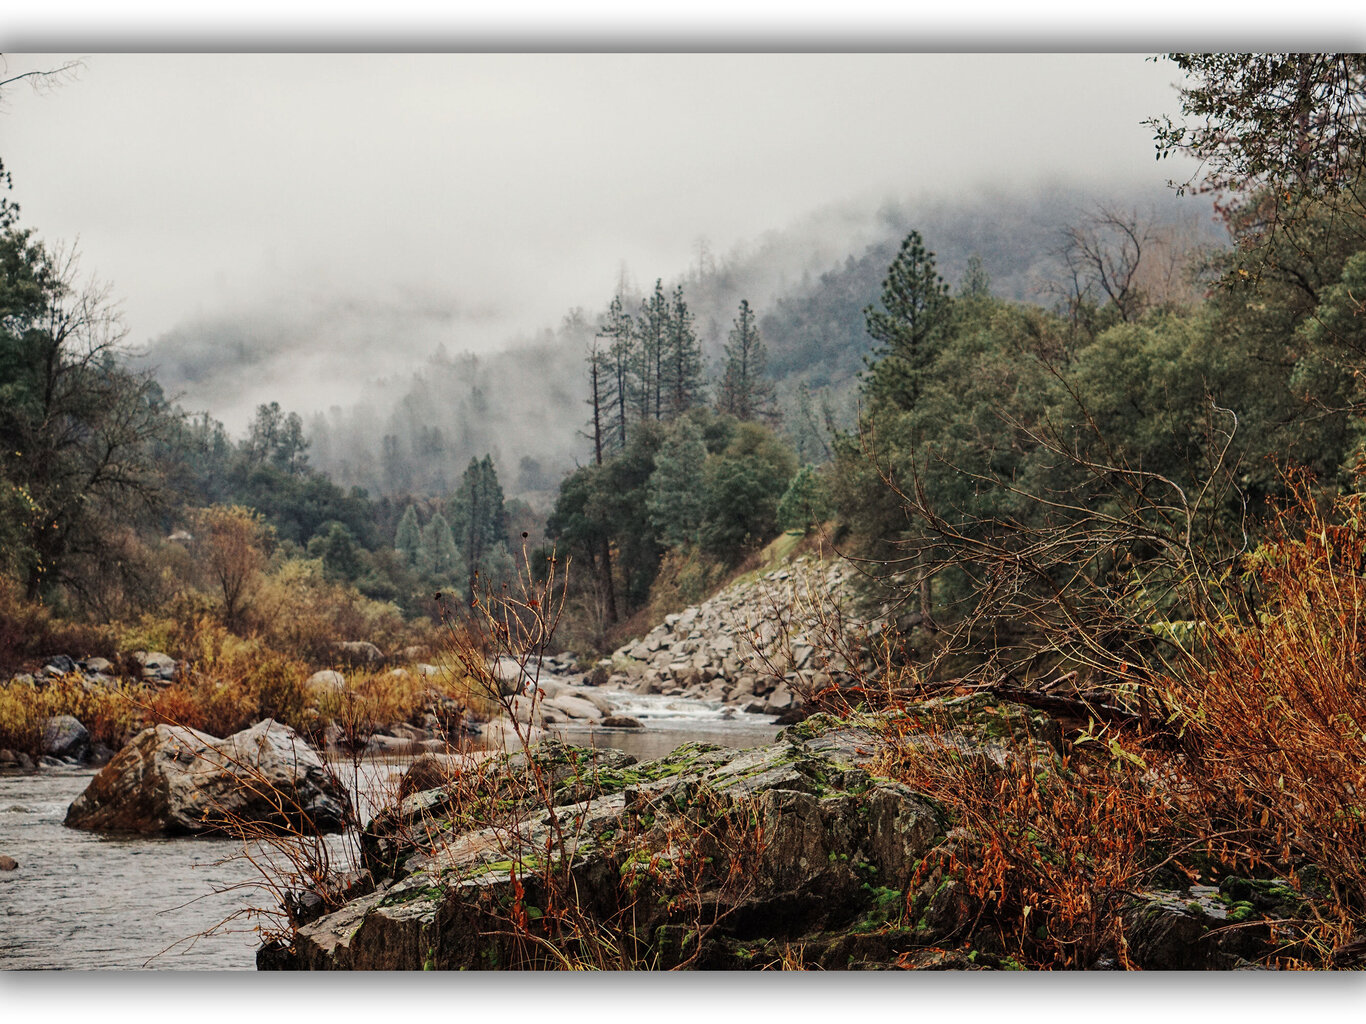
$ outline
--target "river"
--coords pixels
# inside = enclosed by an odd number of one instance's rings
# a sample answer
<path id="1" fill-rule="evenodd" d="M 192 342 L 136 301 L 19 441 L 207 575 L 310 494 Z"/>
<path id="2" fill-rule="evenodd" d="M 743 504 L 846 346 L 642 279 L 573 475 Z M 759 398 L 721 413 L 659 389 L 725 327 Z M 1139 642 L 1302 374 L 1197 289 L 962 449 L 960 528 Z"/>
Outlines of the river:
<path id="1" fill-rule="evenodd" d="M 259 939 L 249 909 L 275 903 L 238 841 L 226 839 L 110 836 L 64 828 L 62 823 L 68 807 L 96 774 L 93 769 L 57 768 L 31 773 L 0 774 L 0 853 L 18 861 L 18 870 L 0 872 L 0 969 L 69 969 L 252 970 Z M 663 697 L 612 693 L 617 713 L 638 719 L 646 728 L 637 731 L 561 728 L 553 730 L 570 742 L 623 749 L 643 760 L 665 755 L 681 743 L 697 740 L 740 748 L 769 742 L 778 731 L 771 718 L 744 714 L 728 717 L 720 706 Z M 348 839 L 337 836 L 332 846 L 340 858 Z M 371 770 L 386 774 L 402 765 L 374 764 Z"/>

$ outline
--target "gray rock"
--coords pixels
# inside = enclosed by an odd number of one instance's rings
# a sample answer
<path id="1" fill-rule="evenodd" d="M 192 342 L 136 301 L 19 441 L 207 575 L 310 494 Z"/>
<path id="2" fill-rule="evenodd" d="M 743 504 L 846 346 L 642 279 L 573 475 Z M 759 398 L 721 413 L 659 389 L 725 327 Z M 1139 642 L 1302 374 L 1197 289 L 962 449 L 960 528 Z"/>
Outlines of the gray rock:
<path id="1" fill-rule="evenodd" d="M 525 667 L 518 660 L 508 657 L 501 657 L 490 663 L 490 671 L 501 686 L 501 695 L 506 696 L 522 693 L 535 681 L 534 674 L 537 666 L 529 661 Z"/>
<path id="2" fill-rule="evenodd" d="M 269 719 L 223 740 L 190 729 L 162 724 L 139 733 L 93 780 L 67 811 L 66 825 L 89 830 L 177 834 L 220 833 L 234 821 L 253 821 L 268 829 L 339 831 L 344 827 L 348 804 L 346 790 L 310 746 L 289 727 Z"/>
<path id="3" fill-rule="evenodd" d="M 506 717 L 498 717 L 483 725 L 480 734 L 485 745 L 491 749 L 514 750 L 522 749 L 523 736 L 532 744 L 545 740 L 546 735 L 545 730 L 537 726 L 524 724 L 516 728 Z"/>
<path id="4" fill-rule="evenodd" d="M 375 818 L 361 838 L 376 889 L 299 928 L 276 966 L 311 969 L 440 969 L 549 966 L 541 945 L 522 941 L 506 927 L 506 904 L 516 891 L 545 906 L 539 864 L 565 865 L 576 908 L 605 933 L 629 921 L 642 961 L 657 967 L 733 968 L 763 966 L 771 961 L 752 952 L 756 942 L 801 946 L 810 966 L 848 968 L 854 942 L 864 958 L 891 964 L 908 933 L 869 939 L 859 921 L 880 894 L 907 891 L 921 859 L 943 836 L 944 826 L 933 806 L 901 785 L 873 778 L 855 765 L 810 753 L 802 741 L 787 741 L 742 752 L 692 743 L 657 761 L 634 764 L 629 757 L 547 742 L 504 762 L 496 759 L 481 770 L 482 784 L 509 809 L 493 822 L 449 812 L 470 798 L 457 787 L 423 790 Z M 572 816 L 573 828 L 559 831 L 538 804 L 524 805 L 522 777 L 528 755 L 562 802 L 559 814 Z M 700 898 L 715 925 L 687 938 L 693 901 L 670 898 L 684 892 Z M 680 877 L 668 867 L 680 855 L 692 866 Z M 946 931 L 917 937 L 929 945 L 948 936 Z M 731 869 L 733 856 L 745 864 L 738 877 Z"/>
<path id="5" fill-rule="evenodd" d="M 601 719 L 612 710 L 608 704 L 607 712 L 603 712 L 601 699 L 591 700 L 585 697 L 570 693 L 563 693 L 550 702 L 551 706 L 563 712 L 565 716 L 572 719 L 591 720 Z"/>
<path id="6" fill-rule="evenodd" d="M 74 659 L 67 655 L 54 655 L 45 659 L 43 669 L 51 674 L 66 675 L 76 671 L 77 665 Z"/>
<path id="7" fill-rule="evenodd" d="M 384 654 L 375 644 L 365 641 L 339 641 L 332 648 L 344 663 L 355 666 L 374 666 L 384 662 Z"/>
<path id="8" fill-rule="evenodd" d="M 174 680 L 177 675 L 177 665 L 174 659 L 162 652 L 135 651 L 132 656 L 141 666 L 143 678 L 147 680 L 168 682 Z"/>
<path id="9" fill-rule="evenodd" d="M 78 760 L 83 759 L 90 751 L 90 736 L 88 731 L 80 721 L 69 715 L 53 716 L 45 720 L 43 729 L 42 750 L 46 754 L 56 758 L 72 758 Z"/>
<path id="10" fill-rule="evenodd" d="M 80 665 L 86 672 L 101 675 L 114 675 L 114 667 L 112 663 L 106 659 L 101 657 L 92 657 L 83 660 Z"/>
<path id="11" fill-rule="evenodd" d="M 371 736 L 363 749 L 363 753 L 368 756 L 395 756 L 410 753 L 414 747 L 414 740 L 410 737 L 400 737 L 376 733 Z"/>
<path id="12" fill-rule="evenodd" d="M 305 683 L 306 689 L 320 693 L 340 693 L 346 690 L 346 680 L 343 674 L 338 671 L 329 669 L 316 672 L 307 679 Z"/>

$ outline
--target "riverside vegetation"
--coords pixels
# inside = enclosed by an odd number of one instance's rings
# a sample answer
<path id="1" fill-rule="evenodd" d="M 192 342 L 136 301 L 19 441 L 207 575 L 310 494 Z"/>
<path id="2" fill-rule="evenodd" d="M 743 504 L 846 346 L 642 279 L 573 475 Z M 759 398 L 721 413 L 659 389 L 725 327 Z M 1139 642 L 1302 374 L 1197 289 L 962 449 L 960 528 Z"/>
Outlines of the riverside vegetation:
<path id="1" fill-rule="evenodd" d="M 493 459 L 473 453 L 458 486 L 439 494 L 345 492 L 309 466 L 301 420 L 268 405 L 237 444 L 207 417 L 189 418 L 121 360 L 108 309 L 1 206 L 3 429 L 0 742 L 12 761 L 85 752 L 115 753 L 145 728 L 188 727 L 224 739 L 271 718 L 305 740 L 362 755 L 384 731 L 426 751 L 372 815 L 339 799 L 315 822 L 296 795 L 281 822 L 225 812 L 212 822 L 278 852 L 262 967 L 1344 968 L 1366 963 L 1366 753 L 1362 389 L 1366 332 L 1366 208 L 1360 193 L 1366 65 L 1357 55 L 1181 55 L 1183 122 L 1153 121 L 1158 150 L 1202 157 L 1229 243 L 1203 249 L 1125 210 L 1103 209 L 1061 233 L 1050 303 L 1000 299 L 980 259 L 951 288 L 919 232 L 909 233 L 859 320 L 871 344 L 855 418 L 775 411 L 762 327 L 782 323 L 804 338 L 848 299 L 819 301 L 832 276 L 768 321 L 741 303 L 712 392 L 683 287 L 610 302 L 586 360 L 589 460 L 563 480 L 546 511 L 504 494 Z M 555 694 L 527 692 L 546 666 L 578 670 L 584 684 L 715 700 L 791 716 L 777 743 L 746 752 L 689 745 L 658 761 L 533 739 Z M 503 715 L 516 742 L 509 751 L 471 757 L 455 743 L 463 723 Z M 320 820 L 356 839 L 350 863 L 335 865 Z"/>

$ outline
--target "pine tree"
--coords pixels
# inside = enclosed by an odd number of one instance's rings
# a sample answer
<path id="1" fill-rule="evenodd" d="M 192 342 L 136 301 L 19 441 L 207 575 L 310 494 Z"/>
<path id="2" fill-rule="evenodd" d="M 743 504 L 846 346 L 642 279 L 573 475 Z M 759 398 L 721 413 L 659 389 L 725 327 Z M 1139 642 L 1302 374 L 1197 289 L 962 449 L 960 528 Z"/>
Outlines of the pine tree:
<path id="1" fill-rule="evenodd" d="M 409 503 L 400 520 L 395 534 L 394 546 L 410 566 L 417 566 L 422 539 L 415 506 Z"/>
<path id="2" fill-rule="evenodd" d="M 419 561 L 423 570 L 432 576 L 438 578 L 446 578 L 452 575 L 458 570 L 460 561 L 458 549 L 454 541 L 451 528 L 445 517 L 438 511 L 432 518 L 422 532 L 422 547 Z"/>
<path id="3" fill-rule="evenodd" d="M 718 391 L 717 408 L 742 420 L 752 420 L 773 415 L 774 388 L 771 381 L 766 379 L 766 348 L 759 334 L 754 315 L 747 300 L 742 300 L 725 351 L 726 360 L 723 378 Z"/>
<path id="4" fill-rule="evenodd" d="M 667 546 L 677 548 L 696 543 L 704 511 L 703 472 L 707 451 L 701 428 L 689 417 L 676 422 L 655 457 L 655 468 L 649 479 L 647 505 L 650 520 Z"/>
<path id="5" fill-rule="evenodd" d="M 991 281 L 990 276 L 986 271 L 979 255 L 974 253 L 969 258 L 963 275 L 959 285 L 959 296 L 968 299 L 985 298 L 991 295 Z"/>
<path id="6" fill-rule="evenodd" d="M 703 364 L 700 343 L 693 326 L 695 317 L 689 312 L 681 284 L 675 290 L 670 311 L 667 340 L 666 378 L 661 384 L 667 392 L 669 417 L 674 419 L 702 401 L 703 383 Z"/>
<path id="7" fill-rule="evenodd" d="M 926 250 L 918 232 L 912 231 L 904 241 L 884 280 L 881 299 L 882 309 L 865 308 L 865 320 L 868 333 L 879 345 L 869 363 L 866 392 L 874 404 L 888 402 L 904 409 L 912 409 L 918 400 L 925 374 L 943 339 L 952 306 L 948 285 L 937 271 L 933 253 Z"/>
<path id="8" fill-rule="evenodd" d="M 613 450 L 624 450 L 627 440 L 627 418 L 630 405 L 632 370 L 636 360 L 636 340 L 631 316 L 624 311 L 622 300 L 619 294 L 612 299 L 607 316 L 600 326 L 599 335 L 606 343 L 606 366 L 608 377 L 607 387 L 612 393 L 607 405 L 615 426 L 607 435 L 613 442 L 609 447 Z"/>
<path id="9" fill-rule="evenodd" d="M 611 411 L 609 404 L 612 393 L 607 380 L 610 371 L 607 354 L 599 347 L 596 336 L 590 344 L 588 358 L 590 395 L 586 402 L 591 406 L 590 431 L 589 438 L 593 441 L 595 462 L 600 465 L 603 461 L 605 444 L 610 443 L 607 436 Z"/>
<path id="10" fill-rule="evenodd" d="M 275 450 L 270 458 L 274 465 L 290 475 L 301 475 L 307 466 L 308 458 L 306 453 L 311 444 L 310 440 L 305 436 L 301 417 L 295 412 L 290 412 L 284 420 Z"/>
<path id="11" fill-rule="evenodd" d="M 634 368 L 636 405 L 640 420 L 662 419 L 663 405 L 662 375 L 664 368 L 671 316 L 668 299 L 662 288 L 662 280 L 657 279 L 653 295 L 643 301 L 635 332 L 638 341 Z"/>
<path id="12" fill-rule="evenodd" d="M 472 584 L 477 574 L 490 578 L 489 566 L 502 563 L 495 555 L 495 549 L 500 548 L 506 553 L 507 543 L 507 528 L 504 496 L 491 456 L 486 454 L 482 460 L 472 458 L 452 503 L 452 510 L 461 544 L 466 575 Z"/>

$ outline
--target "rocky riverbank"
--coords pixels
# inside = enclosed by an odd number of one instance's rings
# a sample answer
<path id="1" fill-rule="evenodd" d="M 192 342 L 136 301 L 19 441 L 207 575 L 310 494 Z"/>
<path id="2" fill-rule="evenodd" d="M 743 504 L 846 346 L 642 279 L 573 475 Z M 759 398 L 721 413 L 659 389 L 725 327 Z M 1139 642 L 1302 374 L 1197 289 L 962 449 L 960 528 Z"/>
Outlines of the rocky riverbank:
<path id="1" fill-rule="evenodd" d="M 763 747 L 739 751 L 689 743 L 663 759 L 640 763 L 620 752 L 571 747 L 554 741 L 472 765 L 455 762 L 417 767 L 402 801 L 374 818 L 362 836 L 367 870 L 342 903 L 259 952 L 261 969 L 454 969 L 564 967 L 741 969 L 794 966 L 834 969 L 889 967 L 964 968 L 1011 965 L 999 936 L 983 928 L 951 851 L 967 856 L 967 842 L 934 802 L 873 771 L 882 725 L 875 719 L 838 720 L 818 715 Z M 1135 892 L 1124 906 L 1131 962 L 1142 967 L 1227 968 L 1246 966 L 1269 951 L 1270 927 L 1253 925 L 1300 913 L 1300 899 L 1283 883 L 1230 879 L 1218 885 Z M 926 702 L 914 711 L 920 743 L 946 748 L 989 771 L 1024 752 L 1042 771 L 1060 771 L 1058 726 L 1036 711 L 979 697 Z"/>
<path id="2" fill-rule="evenodd" d="M 706 601 L 666 618 L 642 638 L 622 646 L 588 675 L 588 680 L 642 694 L 659 694 L 724 703 L 739 711 L 781 716 L 801 707 L 811 695 L 831 687 L 850 687 L 860 673 L 866 678 L 877 670 L 869 658 L 870 645 L 887 627 L 886 609 L 866 609 L 853 588 L 858 572 L 847 560 L 825 561 L 807 557 L 725 588 Z"/>

